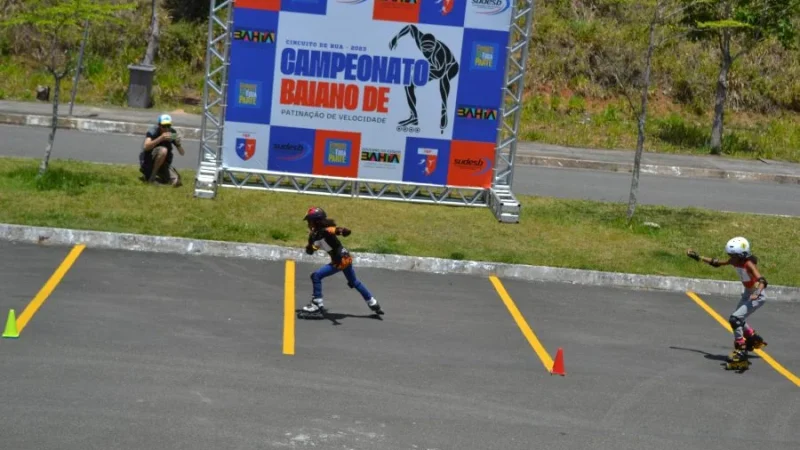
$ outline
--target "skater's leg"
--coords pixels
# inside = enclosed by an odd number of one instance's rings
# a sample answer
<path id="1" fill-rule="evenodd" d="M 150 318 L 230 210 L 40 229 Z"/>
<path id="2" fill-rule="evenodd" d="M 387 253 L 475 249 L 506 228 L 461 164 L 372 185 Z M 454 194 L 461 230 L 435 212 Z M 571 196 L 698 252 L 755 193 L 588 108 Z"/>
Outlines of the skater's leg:
<path id="1" fill-rule="evenodd" d="M 365 301 L 369 301 L 372 297 L 372 295 L 367 288 L 357 277 L 354 269 L 352 264 L 343 270 L 343 272 L 348 282 L 348 286 L 357 290 L 362 296 Z"/>
<path id="2" fill-rule="evenodd" d="M 743 345 L 747 338 L 753 337 L 754 331 L 747 322 L 747 318 L 762 306 L 764 305 L 765 299 L 763 293 L 755 300 L 749 300 L 754 290 L 748 289 L 743 292 L 739 303 L 734 311 L 729 318 L 729 322 L 734 332 L 734 339 L 737 346 Z"/>
<path id="3" fill-rule="evenodd" d="M 367 288 L 356 276 L 355 271 L 352 265 L 347 266 L 343 271 L 348 282 L 348 287 L 357 289 L 360 294 L 370 308 L 379 315 L 383 315 L 384 313 L 380 305 Z"/>
<path id="4" fill-rule="evenodd" d="M 322 280 L 332 275 L 336 274 L 339 270 L 329 263 L 311 274 L 310 276 L 312 283 L 312 297 L 316 302 L 318 306 L 322 306 Z"/>

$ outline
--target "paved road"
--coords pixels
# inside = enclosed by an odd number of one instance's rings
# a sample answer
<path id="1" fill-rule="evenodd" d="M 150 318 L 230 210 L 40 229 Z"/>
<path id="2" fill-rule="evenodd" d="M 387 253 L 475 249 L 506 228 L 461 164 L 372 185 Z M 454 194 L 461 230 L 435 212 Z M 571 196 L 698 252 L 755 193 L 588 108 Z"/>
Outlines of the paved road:
<path id="1" fill-rule="evenodd" d="M 369 310 L 339 276 L 325 281 L 326 302 L 338 321 L 296 321 L 294 356 L 282 354 L 284 264 L 237 260 L 86 249 L 16 340 L 0 340 L 0 432 L 4 448 L 82 450 L 86 448 L 123 449 L 163 448 L 184 449 L 326 448 L 331 449 L 595 449 L 600 450 L 702 448 L 707 450 L 796 449 L 800 444 L 800 389 L 762 360 L 754 359 L 751 370 L 741 375 L 721 369 L 719 360 L 729 349 L 731 335 L 685 295 L 504 281 L 507 290 L 549 354 L 564 348 L 567 377 L 549 375 L 487 279 L 358 269 L 358 273 L 387 310 L 382 322 L 368 317 Z M 22 311 L 70 249 L 0 242 L 0 309 Z M 769 341 L 768 353 L 796 374 L 800 369 L 799 331 L 793 322 L 800 312 L 800 304 L 778 303 L 762 308 L 752 322 Z M 309 265 L 297 265 L 297 306 L 307 301 Z M 733 298 L 706 298 L 722 315 L 730 309 Z"/>
<path id="2" fill-rule="evenodd" d="M 800 216 L 800 186 L 707 179 L 693 179 L 642 175 L 640 187 L 640 203 L 645 204 L 660 204 L 672 206 L 692 206 L 726 211 L 747 212 Z M 621 202 L 627 202 L 630 185 L 630 175 L 605 172 L 525 166 L 518 166 L 515 173 L 515 193 L 522 194 Z M 138 163 L 138 152 L 144 137 L 88 133 L 70 130 L 58 130 L 53 157 L 116 163 Z M 40 157 L 46 145 L 48 130 L 41 128 L 0 125 L 0 133 L 4 137 L 0 143 L 0 155 L 31 157 Z M 197 141 L 186 141 L 187 156 L 176 155 L 175 167 L 196 169 L 199 149 Z"/>

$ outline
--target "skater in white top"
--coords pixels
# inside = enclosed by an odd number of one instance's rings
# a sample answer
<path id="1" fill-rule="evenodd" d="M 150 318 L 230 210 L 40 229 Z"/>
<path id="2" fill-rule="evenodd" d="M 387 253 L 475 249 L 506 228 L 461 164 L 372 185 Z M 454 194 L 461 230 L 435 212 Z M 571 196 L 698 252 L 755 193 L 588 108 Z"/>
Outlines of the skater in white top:
<path id="1" fill-rule="evenodd" d="M 725 251 L 729 256 L 728 260 L 721 261 L 716 258 L 710 258 L 698 255 L 694 250 L 689 249 L 686 254 L 693 259 L 704 262 L 714 267 L 729 265 L 734 267 L 744 287 L 743 293 L 737 306 L 729 318 L 729 322 L 734 333 L 734 349 L 729 357 L 728 362 L 733 365 L 740 363 L 747 364 L 747 352 L 768 345 L 746 321 L 751 314 L 764 305 L 766 299 L 765 292 L 768 283 L 757 268 L 758 258 L 751 253 L 750 244 L 744 237 L 734 237 L 728 241 L 725 247 Z"/>

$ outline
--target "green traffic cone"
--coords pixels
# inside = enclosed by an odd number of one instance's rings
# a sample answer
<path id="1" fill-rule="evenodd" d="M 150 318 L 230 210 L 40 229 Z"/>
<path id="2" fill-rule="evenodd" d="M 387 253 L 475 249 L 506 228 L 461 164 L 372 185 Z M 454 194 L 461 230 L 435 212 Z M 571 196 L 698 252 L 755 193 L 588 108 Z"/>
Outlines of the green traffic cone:
<path id="1" fill-rule="evenodd" d="M 2 336 L 4 338 L 18 338 L 19 334 L 17 328 L 15 314 L 14 309 L 10 309 L 6 325 L 5 330 Z"/>

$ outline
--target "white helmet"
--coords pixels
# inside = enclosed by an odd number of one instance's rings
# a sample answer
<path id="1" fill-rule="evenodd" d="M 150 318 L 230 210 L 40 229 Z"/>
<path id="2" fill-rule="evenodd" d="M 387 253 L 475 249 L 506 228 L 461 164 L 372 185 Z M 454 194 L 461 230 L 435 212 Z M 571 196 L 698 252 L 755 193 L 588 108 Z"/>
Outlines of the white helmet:
<path id="1" fill-rule="evenodd" d="M 748 241 L 743 237 L 734 237 L 727 242 L 725 249 L 726 253 L 730 255 L 737 255 L 745 257 L 749 256 L 750 252 L 750 246 Z"/>

